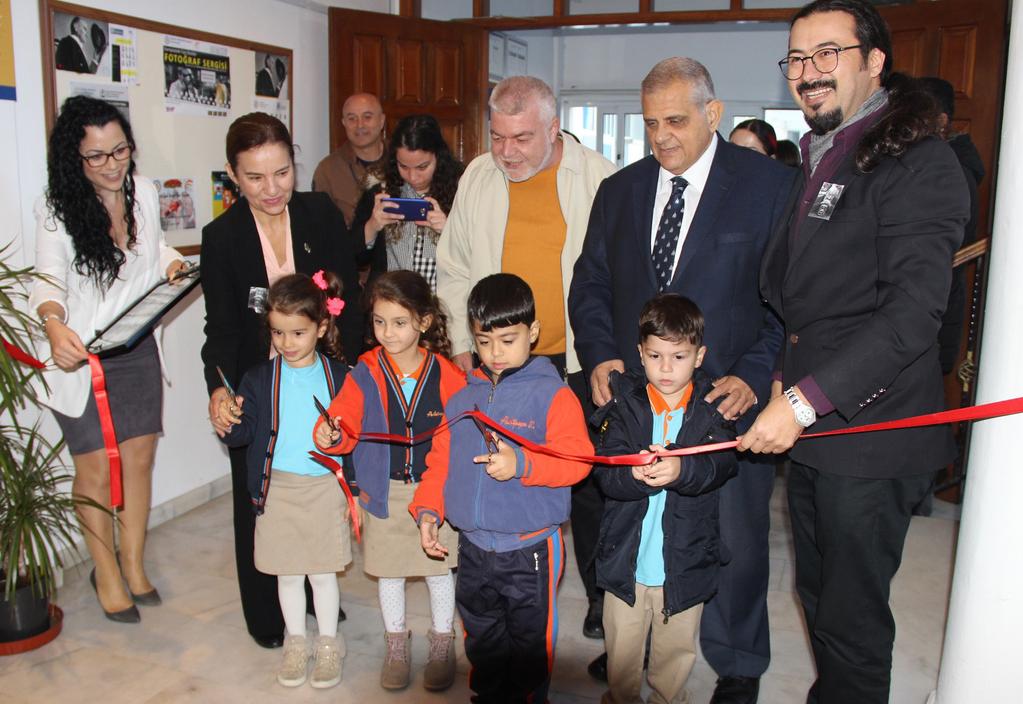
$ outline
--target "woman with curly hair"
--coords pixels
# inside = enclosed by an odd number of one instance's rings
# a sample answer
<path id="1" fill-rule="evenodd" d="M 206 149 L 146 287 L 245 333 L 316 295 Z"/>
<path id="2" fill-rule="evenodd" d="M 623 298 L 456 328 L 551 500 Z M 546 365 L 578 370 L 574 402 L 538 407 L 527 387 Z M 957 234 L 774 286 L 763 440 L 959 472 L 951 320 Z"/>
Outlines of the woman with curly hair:
<path id="1" fill-rule="evenodd" d="M 376 273 L 402 269 L 416 271 L 428 281 L 432 290 L 436 292 L 436 245 L 446 221 L 464 165 L 455 159 L 441 132 L 437 121 L 432 115 L 408 115 L 397 124 L 383 159 L 381 172 L 367 174 L 367 188 L 356 207 L 352 228 L 357 240 L 359 234 L 363 234 L 366 247 L 371 253 L 372 270 Z M 390 211 L 383 199 L 388 197 L 421 198 L 430 202 L 432 208 L 423 221 L 406 221 L 402 215 Z"/>
<path id="2" fill-rule="evenodd" d="M 36 204 L 36 270 L 46 277 L 35 285 L 29 303 L 42 320 L 53 363 L 43 374 L 47 388 L 39 388 L 40 399 L 53 411 L 75 465 L 73 492 L 105 504 L 110 498 L 109 468 L 83 340 L 105 326 L 164 276 L 172 279 L 184 264 L 178 252 L 166 245 L 161 227 L 158 194 L 152 182 L 135 174 L 135 145 L 129 123 L 115 107 L 101 100 L 80 96 L 66 99 L 48 140 L 48 191 Z M 135 604 L 158 605 L 161 598 L 145 574 L 143 556 L 151 494 L 152 467 L 157 436 L 162 430 L 162 383 L 158 344 L 151 333 L 127 352 L 103 359 L 107 391 L 122 462 L 124 496 L 119 547 L 115 555 L 112 520 L 97 508 L 79 507 L 79 519 L 87 548 L 95 564 L 90 579 L 107 619 L 133 624 L 141 619 Z"/>

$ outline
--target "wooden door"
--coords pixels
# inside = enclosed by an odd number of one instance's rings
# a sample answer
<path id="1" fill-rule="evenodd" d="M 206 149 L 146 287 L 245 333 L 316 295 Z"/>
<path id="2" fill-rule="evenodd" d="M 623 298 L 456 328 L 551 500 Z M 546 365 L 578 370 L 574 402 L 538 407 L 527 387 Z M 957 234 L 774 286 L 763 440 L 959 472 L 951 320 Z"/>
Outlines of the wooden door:
<path id="1" fill-rule="evenodd" d="M 386 113 L 388 131 L 403 117 L 410 114 L 429 113 L 436 117 L 453 152 L 465 163 L 478 155 L 484 142 L 484 122 L 488 69 L 488 31 L 463 23 L 426 20 L 368 12 L 330 8 L 329 13 L 329 90 L 331 150 L 337 149 L 346 139 L 342 123 L 342 106 L 348 96 L 357 92 L 367 92 L 378 96 Z"/>
<path id="2" fill-rule="evenodd" d="M 891 27 L 895 69 L 915 76 L 938 76 L 950 82 L 956 91 L 954 129 L 969 133 L 984 163 L 987 174 L 979 189 L 978 239 L 989 236 L 992 199 L 1000 126 L 1007 42 L 1007 0 L 937 0 L 879 9 Z"/>

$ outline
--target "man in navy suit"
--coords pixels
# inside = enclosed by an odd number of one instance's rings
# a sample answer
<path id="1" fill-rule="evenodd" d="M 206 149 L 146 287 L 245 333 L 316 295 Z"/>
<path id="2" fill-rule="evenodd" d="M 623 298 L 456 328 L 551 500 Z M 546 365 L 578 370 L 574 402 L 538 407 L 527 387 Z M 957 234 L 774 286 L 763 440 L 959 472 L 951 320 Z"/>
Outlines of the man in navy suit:
<path id="1" fill-rule="evenodd" d="M 694 60 L 675 57 L 659 62 L 644 79 L 641 92 L 644 119 L 653 154 L 604 180 L 595 197 L 583 249 L 575 267 L 568 304 L 577 353 L 588 375 L 595 405 L 609 402 L 609 371 L 638 366 L 638 319 L 644 303 L 661 291 L 680 293 L 698 303 L 706 318 L 704 367 L 718 378 L 708 398 L 726 418 L 737 419 L 742 433 L 756 412 L 746 413 L 769 397 L 771 375 L 783 333 L 780 322 L 761 301 L 757 284 L 762 254 L 774 225 L 784 211 L 796 171 L 755 152 L 728 143 L 715 133 L 724 110 L 706 68 Z M 702 652 L 719 677 L 712 704 L 743 704 L 757 700 L 760 677 L 768 666 L 770 655 L 767 612 L 769 501 L 774 479 L 774 464 L 754 461 L 741 461 L 739 475 L 722 487 L 720 505 L 723 565 L 718 593 L 705 607 L 701 628 Z M 590 672 L 597 675 L 601 666 L 595 660 Z"/>

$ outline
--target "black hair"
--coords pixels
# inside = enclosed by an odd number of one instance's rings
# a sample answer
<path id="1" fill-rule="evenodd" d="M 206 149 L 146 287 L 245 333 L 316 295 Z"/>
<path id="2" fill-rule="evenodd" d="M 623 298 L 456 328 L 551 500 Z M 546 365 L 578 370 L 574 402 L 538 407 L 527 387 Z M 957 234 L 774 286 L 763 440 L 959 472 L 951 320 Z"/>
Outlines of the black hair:
<path id="1" fill-rule="evenodd" d="M 922 77 L 918 79 L 918 83 L 922 90 L 928 92 L 937 103 L 940 111 L 947 115 L 950 122 L 954 117 L 955 99 L 955 93 L 952 84 L 948 81 L 939 77 L 932 77 Z"/>
<path id="2" fill-rule="evenodd" d="M 523 324 L 530 326 L 536 320 L 534 296 L 528 284 L 517 275 L 506 273 L 498 273 L 483 278 L 474 286 L 469 294 L 467 308 L 470 325 L 477 324 L 482 331 L 488 332 L 494 329 Z"/>
<path id="3" fill-rule="evenodd" d="M 322 290 L 309 275 L 298 273 L 285 276 L 279 279 L 270 287 L 267 298 L 267 322 L 269 322 L 269 312 L 277 312 L 286 315 L 302 315 L 318 325 L 327 320 L 326 331 L 318 346 L 325 354 L 340 361 L 344 361 L 340 332 L 328 307 L 328 298 L 342 298 L 342 280 L 331 272 L 323 270 L 322 275 L 327 288 Z"/>
<path id="4" fill-rule="evenodd" d="M 813 14 L 827 12 L 845 12 L 853 17 L 855 24 L 855 34 L 860 47 L 860 52 L 865 62 L 871 50 L 876 48 L 882 52 L 885 57 L 880 79 L 881 85 L 887 87 L 889 79 L 892 74 L 893 58 L 891 35 L 887 24 L 875 7 L 864 0 L 815 0 L 797 11 L 790 23 L 790 28 L 797 21 Z"/>
<path id="5" fill-rule="evenodd" d="M 911 146 L 928 137 L 941 135 L 940 109 L 932 95 L 920 86 L 919 81 L 901 73 L 893 73 L 888 80 L 888 107 L 883 117 L 866 132 L 856 150 L 855 159 L 857 168 L 864 173 L 869 173 L 883 156 L 899 157 Z"/>
<path id="6" fill-rule="evenodd" d="M 801 163 L 801 156 L 799 148 L 795 143 L 789 140 L 779 140 L 774 158 L 778 161 L 792 167 L 799 167 Z"/>
<path id="7" fill-rule="evenodd" d="M 704 332 L 704 317 L 700 309 L 692 300 L 675 293 L 664 293 L 657 296 L 646 303 L 640 314 L 639 327 L 639 339 L 641 344 L 649 335 L 676 343 L 681 342 L 688 342 L 698 347 L 702 345 Z"/>
<path id="8" fill-rule="evenodd" d="M 114 283 L 126 259 L 124 252 L 116 246 L 110 234 L 113 223 L 109 212 L 85 174 L 86 165 L 80 151 L 87 127 L 101 128 L 112 122 L 118 122 L 133 152 L 135 145 L 130 124 L 118 109 L 108 102 L 85 96 L 74 96 L 65 100 L 49 137 L 47 160 L 48 173 L 47 204 L 56 219 L 61 222 L 72 241 L 75 253 L 73 265 L 78 274 L 92 278 L 98 287 L 105 290 Z M 127 249 L 134 249 L 137 237 L 135 217 L 134 160 L 132 155 L 129 160 L 122 189 L 124 197 L 124 217 L 127 233 Z"/>
<path id="9" fill-rule="evenodd" d="M 777 139 L 775 131 L 772 125 L 763 120 L 754 118 L 741 122 L 734 127 L 730 136 L 737 130 L 744 129 L 752 133 L 762 145 L 767 156 L 774 157 L 777 150 Z"/>
<path id="10" fill-rule="evenodd" d="M 373 305 L 380 300 L 389 301 L 407 310 L 420 321 L 429 316 L 431 320 L 430 326 L 420 334 L 420 342 L 426 349 L 445 357 L 451 357 L 451 348 L 447 330 L 447 317 L 439 300 L 424 277 L 416 272 L 408 270 L 393 270 L 380 275 L 373 279 L 364 295 L 364 305 L 371 330 Z M 374 345 L 380 344 L 371 333 L 369 342 Z"/>
<path id="11" fill-rule="evenodd" d="M 460 176 L 464 170 L 464 165 L 455 158 L 446 142 L 436 119 L 432 115 L 418 114 L 403 117 L 393 130 L 383 162 L 381 179 L 384 183 L 386 191 L 393 196 L 399 196 L 404 182 L 399 173 L 397 163 L 397 149 L 402 148 L 412 151 L 423 151 L 433 154 L 436 160 L 436 167 L 432 178 L 428 195 L 436 199 L 445 213 L 450 211 Z"/>

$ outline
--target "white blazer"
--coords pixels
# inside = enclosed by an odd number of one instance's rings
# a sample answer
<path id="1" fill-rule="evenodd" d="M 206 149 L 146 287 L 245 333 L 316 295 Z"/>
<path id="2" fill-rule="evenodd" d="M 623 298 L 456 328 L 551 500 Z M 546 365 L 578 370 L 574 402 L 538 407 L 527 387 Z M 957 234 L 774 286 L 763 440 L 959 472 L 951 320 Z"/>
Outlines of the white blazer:
<path id="1" fill-rule="evenodd" d="M 48 208 L 44 196 L 38 199 L 34 208 L 36 223 L 36 271 L 47 276 L 50 280 L 36 282 L 28 300 L 33 314 L 46 301 L 55 301 L 65 309 L 67 324 L 86 344 L 120 313 L 164 276 L 168 266 L 182 255 L 166 244 L 160 221 L 159 198 L 155 187 L 149 179 L 135 175 L 135 215 L 137 235 L 135 248 L 126 252 L 126 259 L 115 282 L 104 293 L 91 277 L 79 273 L 74 266 L 74 245 L 63 224 Z M 34 386 L 41 403 L 71 418 L 83 414 L 91 389 L 90 371 L 87 363 L 68 373 L 54 366 L 52 360 L 42 375 L 49 389 L 37 380 Z M 40 353 L 45 361 L 52 356 L 46 337 L 40 344 Z"/>

